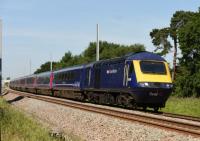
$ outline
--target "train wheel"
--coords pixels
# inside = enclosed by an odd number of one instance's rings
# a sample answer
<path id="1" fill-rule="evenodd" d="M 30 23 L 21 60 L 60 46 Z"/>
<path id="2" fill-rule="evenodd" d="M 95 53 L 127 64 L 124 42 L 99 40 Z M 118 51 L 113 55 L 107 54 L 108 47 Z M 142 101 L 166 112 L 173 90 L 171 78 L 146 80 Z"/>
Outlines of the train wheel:
<path id="1" fill-rule="evenodd" d="M 126 104 L 125 99 L 123 95 L 118 95 L 116 99 L 116 101 L 117 105 L 121 106 L 125 106 L 125 102 Z"/>
<path id="2" fill-rule="evenodd" d="M 127 95 L 123 94 L 125 95 L 118 95 L 116 99 L 116 103 L 121 106 L 123 106 L 127 108 L 133 108 L 134 106 L 134 100 L 131 96 Z"/>
<path id="3" fill-rule="evenodd" d="M 50 95 L 53 96 L 54 96 L 54 92 L 55 91 L 51 90 Z"/>
<path id="4" fill-rule="evenodd" d="M 137 109 L 137 105 L 135 101 L 133 99 L 132 104 L 132 108 L 136 110 Z"/>
<path id="5" fill-rule="evenodd" d="M 82 93 L 80 97 L 80 101 L 86 101 L 86 95 L 85 95 Z"/>
<path id="6" fill-rule="evenodd" d="M 146 112 L 147 107 L 148 106 L 144 106 L 142 107 L 144 112 L 145 110 Z"/>
<path id="7" fill-rule="evenodd" d="M 112 105 L 116 104 L 116 100 L 114 96 L 110 94 L 107 94 L 107 99 L 108 99 L 107 103 Z"/>
<path id="8" fill-rule="evenodd" d="M 158 112 L 159 108 L 160 107 L 154 107 L 154 112 Z"/>
<path id="9" fill-rule="evenodd" d="M 89 95 L 89 100 L 91 103 L 95 103 L 95 104 L 99 103 L 100 98 L 99 98 L 98 94 L 92 93 L 93 94 Z"/>

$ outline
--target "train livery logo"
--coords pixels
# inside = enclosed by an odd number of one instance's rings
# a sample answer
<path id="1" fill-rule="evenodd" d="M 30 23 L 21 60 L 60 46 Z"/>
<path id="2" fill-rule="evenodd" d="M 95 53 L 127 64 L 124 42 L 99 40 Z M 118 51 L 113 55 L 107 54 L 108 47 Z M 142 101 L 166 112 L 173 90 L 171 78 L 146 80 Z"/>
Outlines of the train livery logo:
<path id="1" fill-rule="evenodd" d="M 112 70 L 107 70 L 106 73 L 108 74 L 112 74 L 117 73 L 117 69 L 110 69 Z"/>

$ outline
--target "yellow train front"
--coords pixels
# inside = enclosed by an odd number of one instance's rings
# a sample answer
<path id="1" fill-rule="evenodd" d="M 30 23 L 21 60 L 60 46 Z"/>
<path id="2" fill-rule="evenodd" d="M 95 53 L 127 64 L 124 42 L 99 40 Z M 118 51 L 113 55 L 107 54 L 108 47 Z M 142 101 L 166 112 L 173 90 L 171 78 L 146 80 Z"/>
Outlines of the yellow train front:
<path id="1" fill-rule="evenodd" d="M 132 97 L 133 95 L 135 101 L 134 101 L 137 105 L 138 106 L 142 106 L 145 110 L 147 106 L 148 107 L 154 108 L 155 111 L 162 107 L 165 107 L 165 103 L 172 91 L 172 82 L 170 73 L 169 68 L 167 63 L 163 58 L 158 55 L 151 53 L 146 52 L 142 52 L 134 55 L 127 58 L 126 63 L 126 69 L 129 71 L 125 73 L 128 75 L 125 78 L 126 85 L 129 89 L 129 92 L 131 89 Z"/>

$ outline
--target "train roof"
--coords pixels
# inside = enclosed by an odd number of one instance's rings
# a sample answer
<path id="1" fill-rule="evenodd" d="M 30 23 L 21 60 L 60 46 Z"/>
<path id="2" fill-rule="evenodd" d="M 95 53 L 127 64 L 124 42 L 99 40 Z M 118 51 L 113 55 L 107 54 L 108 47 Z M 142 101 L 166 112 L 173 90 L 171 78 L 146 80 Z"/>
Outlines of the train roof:
<path id="1" fill-rule="evenodd" d="M 85 66 L 83 65 L 78 65 L 76 66 L 68 67 L 58 70 L 52 72 L 54 73 L 58 73 L 72 70 L 81 69 Z"/>
<path id="2" fill-rule="evenodd" d="M 131 60 L 151 60 L 162 61 L 166 61 L 164 58 L 154 53 L 148 52 L 140 52 L 138 53 L 134 53 L 130 55 L 128 55 L 126 59 Z"/>
<path id="3" fill-rule="evenodd" d="M 33 77 L 37 76 L 35 75 L 37 74 L 32 74 L 30 75 L 24 76 L 17 78 L 11 80 L 11 81 L 15 81 L 28 78 Z"/>
<path id="4" fill-rule="evenodd" d="M 46 71 L 48 72 L 44 72 L 36 74 L 37 77 L 42 77 L 43 76 L 50 75 L 51 71 Z"/>
<path id="5" fill-rule="evenodd" d="M 124 62 L 126 60 L 149 60 L 162 61 L 166 61 L 165 59 L 158 55 L 154 53 L 143 51 L 145 52 L 142 52 L 130 53 L 122 57 L 118 57 L 110 59 L 97 61 L 96 62 L 92 62 L 87 64 L 74 66 L 70 67 L 68 67 L 58 70 L 52 72 L 54 73 L 58 73 L 72 70 L 81 69 L 85 67 L 92 67 L 90 66 L 106 63 L 111 63 L 120 62 Z M 52 73 L 49 71 L 47 72 L 45 72 L 37 74 L 30 75 L 14 79 L 14 80 L 18 80 L 30 77 L 38 76 L 42 76 Z"/>
<path id="6" fill-rule="evenodd" d="M 126 56 L 113 58 L 112 59 L 102 60 L 95 62 L 91 63 L 90 65 L 100 64 L 107 63 L 118 62 L 122 62 L 126 60 L 149 60 L 162 61 L 166 61 L 165 59 L 158 55 L 154 53 L 144 51 L 142 52 L 131 53 L 124 55 Z"/>

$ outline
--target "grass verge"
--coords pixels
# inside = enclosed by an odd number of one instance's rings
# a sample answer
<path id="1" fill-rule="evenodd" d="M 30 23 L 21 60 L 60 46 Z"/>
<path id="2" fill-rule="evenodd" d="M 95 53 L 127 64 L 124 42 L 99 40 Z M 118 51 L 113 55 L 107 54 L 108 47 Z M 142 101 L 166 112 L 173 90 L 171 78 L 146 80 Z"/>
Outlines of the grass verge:
<path id="1" fill-rule="evenodd" d="M 23 113 L 12 107 L 8 104 L 6 102 L 3 98 L 0 98 L 0 136 L 2 141 L 62 141 L 63 139 L 56 138 L 49 135 L 49 132 L 38 123 L 32 119 L 31 119 L 25 115 Z M 73 140 L 70 136 L 67 140 Z"/>
<path id="2" fill-rule="evenodd" d="M 164 112 L 168 112 L 173 113 L 186 115 L 200 117 L 200 98 L 181 98 L 173 96 L 171 96 L 166 103 L 165 109 L 164 107 L 162 110 Z"/>

